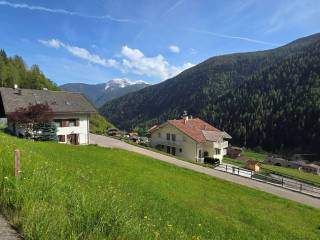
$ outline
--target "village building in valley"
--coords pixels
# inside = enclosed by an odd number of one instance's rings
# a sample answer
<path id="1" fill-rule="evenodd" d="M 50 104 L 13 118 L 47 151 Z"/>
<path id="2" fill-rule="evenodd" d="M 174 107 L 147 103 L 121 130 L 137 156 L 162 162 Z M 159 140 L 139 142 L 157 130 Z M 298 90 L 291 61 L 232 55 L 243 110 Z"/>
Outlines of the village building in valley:
<path id="1" fill-rule="evenodd" d="M 41 90 L 21 89 L 16 87 L 14 88 L 0 88 L 0 118 L 5 118 L 14 112 L 19 108 L 24 107 L 28 107 L 29 105 L 44 104 L 48 105 L 52 110 L 54 114 L 54 121 L 57 127 L 57 135 L 59 143 L 66 143 L 78 145 L 79 144 L 89 144 L 89 116 L 97 112 L 96 110 L 82 94 L 78 93 L 72 93 L 60 91 Z M 14 135 L 23 135 L 23 130 L 18 127 L 8 119 L 8 130 Z"/>
<path id="2" fill-rule="evenodd" d="M 176 156 L 203 163 L 207 159 L 209 158 L 217 160 L 221 163 L 223 158 L 226 154 L 226 150 L 229 142 L 224 139 L 231 139 L 231 136 L 225 132 L 218 129 L 212 126 L 206 122 L 198 118 L 193 118 L 190 116 L 184 115 L 182 119 L 176 120 L 169 120 L 161 125 L 152 127 L 149 131 L 151 139 L 151 145 L 156 148 Z"/>

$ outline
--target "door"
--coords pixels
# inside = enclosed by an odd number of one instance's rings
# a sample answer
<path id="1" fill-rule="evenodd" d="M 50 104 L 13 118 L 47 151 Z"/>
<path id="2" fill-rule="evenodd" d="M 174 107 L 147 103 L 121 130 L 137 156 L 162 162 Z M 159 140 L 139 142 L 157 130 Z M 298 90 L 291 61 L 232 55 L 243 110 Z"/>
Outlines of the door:
<path id="1" fill-rule="evenodd" d="M 71 134 L 67 135 L 67 143 L 75 145 L 78 145 L 79 143 L 79 135 L 77 134 Z"/>
<path id="2" fill-rule="evenodd" d="M 170 154 L 170 146 L 167 146 L 167 153 Z"/>
<path id="3" fill-rule="evenodd" d="M 177 148 L 173 147 L 171 149 L 171 154 L 175 156 L 176 154 L 176 149 Z"/>

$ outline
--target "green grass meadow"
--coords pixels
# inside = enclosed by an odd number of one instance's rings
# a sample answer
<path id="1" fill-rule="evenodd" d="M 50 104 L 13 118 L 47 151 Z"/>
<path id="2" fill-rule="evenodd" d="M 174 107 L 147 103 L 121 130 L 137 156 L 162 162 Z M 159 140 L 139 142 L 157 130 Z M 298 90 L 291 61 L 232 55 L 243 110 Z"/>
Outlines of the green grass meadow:
<path id="1" fill-rule="evenodd" d="M 296 169 L 289 168 L 271 165 L 267 164 L 263 164 L 262 167 L 262 169 L 268 171 L 290 177 L 297 179 L 300 179 L 306 181 L 312 182 L 317 184 L 320 185 L 320 176 L 310 173 L 302 172 Z"/>
<path id="2" fill-rule="evenodd" d="M 94 146 L 68 146 L 55 143 L 32 142 L 15 138 L 0 133 L 0 209 L 27 239 L 55 240 L 60 239 L 208 239 L 289 239 L 320 239 L 320 210 L 290 201 L 265 193 L 187 170 L 144 156 L 122 150 L 101 148 Z M 21 149 L 21 177 L 15 180 L 13 155 L 15 148 Z"/>

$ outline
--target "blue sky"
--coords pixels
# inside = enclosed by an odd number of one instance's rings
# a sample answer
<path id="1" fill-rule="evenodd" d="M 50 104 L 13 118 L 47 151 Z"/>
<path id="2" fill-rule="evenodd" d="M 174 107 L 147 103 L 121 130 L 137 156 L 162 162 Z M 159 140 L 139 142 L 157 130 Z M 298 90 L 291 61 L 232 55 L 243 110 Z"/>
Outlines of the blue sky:
<path id="1" fill-rule="evenodd" d="M 55 1 L 42 1 L 38 0 L 22 1 L 0 1 L 0 48 L 4 48 L 9 55 L 21 55 L 28 65 L 37 64 L 49 78 L 59 84 L 71 82 L 82 82 L 91 84 L 105 82 L 114 78 L 127 78 L 131 80 L 143 80 L 150 83 L 157 83 L 173 76 L 184 70 L 213 56 L 237 52 L 247 52 L 274 48 L 301 37 L 320 32 L 320 0 L 271 0 L 267 1 L 253 0 L 226 0 L 222 1 L 206 0 L 116 0 L 99 0 L 77 1 L 73 0 Z"/>

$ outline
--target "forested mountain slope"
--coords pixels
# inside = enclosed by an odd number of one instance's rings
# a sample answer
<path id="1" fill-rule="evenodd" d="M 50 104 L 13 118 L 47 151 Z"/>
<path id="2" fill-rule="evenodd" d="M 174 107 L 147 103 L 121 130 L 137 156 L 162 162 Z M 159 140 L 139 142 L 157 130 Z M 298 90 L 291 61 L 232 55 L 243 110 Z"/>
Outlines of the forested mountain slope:
<path id="1" fill-rule="evenodd" d="M 41 89 L 46 88 L 52 90 L 57 90 L 59 89 L 57 85 L 46 77 L 41 71 L 37 65 L 34 65 L 29 68 L 26 65 L 24 61 L 21 56 L 8 57 L 4 50 L 0 50 L 0 87 L 13 87 L 17 83 L 20 88 L 35 89 Z"/>
<path id="2" fill-rule="evenodd" d="M 146 128 L 154 124 L 162 122 L 170 118 L 178 118 L 184 109 L 195 116 L 205 119 L 217 127 L 225 130 L 233 136 L 233 143 L 250 147 L 261 146 L 268 150 L 286 150 L 319 151 L 320 137 L 320 33 L 294 41 L 282 47 L 265 51 L 225 55 L 211 58 L 196 66 L 183 72 L 177 76 L 164 82 L 143 89 L 114 100 L 104 105 L 100 110 L 111 122 L 122 128 L 130 128 L 138 126 Z"/>

